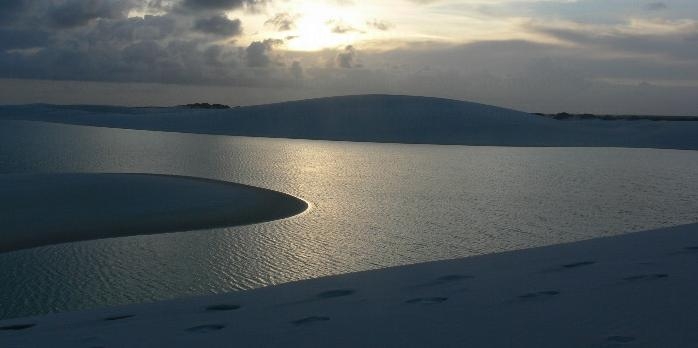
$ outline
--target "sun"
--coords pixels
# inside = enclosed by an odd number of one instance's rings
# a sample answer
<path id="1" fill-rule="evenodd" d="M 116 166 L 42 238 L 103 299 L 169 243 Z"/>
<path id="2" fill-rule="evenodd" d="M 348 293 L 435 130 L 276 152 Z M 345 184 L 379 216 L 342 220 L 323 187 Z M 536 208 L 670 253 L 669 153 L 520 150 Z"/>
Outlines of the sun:
<path id="1" fill-rule="evenodd" d="M 363 23 L 361 14 L 346 8 L 324 3 L 303 1 L 294 6 L 293 11 L 299 14 L 294 30 L 289 32 L 289 37 L 286 41 L 286 45 L 290 50 L 305 51 L 315 51 L 330 48 L 335 48 L 351 44 L 360 38 L 362 34 L 362 28 L 359 26 Z M 338 25 L 342 29 L 341 33 L 334 30 Z"/>

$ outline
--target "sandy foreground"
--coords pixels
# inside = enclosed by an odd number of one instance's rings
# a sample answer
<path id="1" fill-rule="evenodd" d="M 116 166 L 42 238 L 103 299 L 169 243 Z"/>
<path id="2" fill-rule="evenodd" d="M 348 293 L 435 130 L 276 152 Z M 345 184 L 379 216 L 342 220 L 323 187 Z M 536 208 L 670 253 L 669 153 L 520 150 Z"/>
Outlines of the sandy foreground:
<path id="1" fill-rule="evenodd" d="M 83 240 L 180 231 L 247 224 L 273 220 L 288 217 L 305 211 L 308 207 L 305 201 L 283 193 L 245 185 L 206 179 L 167 175 L 141 174 L 64 173 L 60 174 L 0 174 L 0 219 L 2 226 L 1 252 L 52 244 Z"/>
<path id="2" fill-rule="evenodd" d="M 242 292 L 10 320 L 0 321 L 0 347 L 168 347 L 299 346 L 358 347 L 362 346 L 547 347 L 698 347 L 698 223 L 619 236 L 483 256 L 398 267 L 308 280 Z"/>

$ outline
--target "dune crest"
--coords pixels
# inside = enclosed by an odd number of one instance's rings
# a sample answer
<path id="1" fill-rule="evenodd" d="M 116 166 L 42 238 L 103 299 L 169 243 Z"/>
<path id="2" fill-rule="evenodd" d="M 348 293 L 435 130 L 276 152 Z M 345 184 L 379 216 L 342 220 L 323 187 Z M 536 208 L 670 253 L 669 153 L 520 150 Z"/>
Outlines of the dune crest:
<path id="1" fill-rule="evenodd" d="M 684 121 L 655 122 L 650 120 L 607 122 L 583 119 L 562 121 L 518 111 L 487 105 L 439 98 L 387 95 L 358 95 L 313 99 L 264 105 L 215 110 L 172 108 L 139 108 L 96 106 L 66 106 L 44 105 L 0 106 L 0 119 L 43 121 L 83 125 L 161 131 L 243 136 L 350 141 L 494 146 L 567 147 L 584 146 L 683 149 L 698 149 L 698 122 Z"/>

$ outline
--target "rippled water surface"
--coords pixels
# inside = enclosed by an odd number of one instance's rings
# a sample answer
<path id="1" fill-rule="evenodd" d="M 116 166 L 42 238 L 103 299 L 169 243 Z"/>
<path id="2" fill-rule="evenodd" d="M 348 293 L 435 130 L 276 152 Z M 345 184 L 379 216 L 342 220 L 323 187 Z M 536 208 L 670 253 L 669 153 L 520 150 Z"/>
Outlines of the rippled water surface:
<path id="1" fill-rule="evenodd" d="M 698 151 L 600 148 L 521 148 L 380 144 L 213 136 L 98 128 L 0 120 L 0 173 L 43 172 L 136 172 L 186 175 L 238 182 L 286 192 L 310 201 L 313 207 L 300 216 L 273 222 L 240 227 L 73 243 L 0 254 L 0 318 L 247 289 L 327 275 L 538 246 L 698 221 Z"/>

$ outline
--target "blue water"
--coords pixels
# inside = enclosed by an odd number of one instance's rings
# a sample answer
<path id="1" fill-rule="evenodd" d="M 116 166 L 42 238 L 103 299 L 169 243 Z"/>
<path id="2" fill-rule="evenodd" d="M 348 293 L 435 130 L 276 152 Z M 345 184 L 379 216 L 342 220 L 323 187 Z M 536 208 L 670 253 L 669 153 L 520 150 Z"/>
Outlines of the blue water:
<path id="1" fill-rule="evenodd" d="M 312 203 L 310 211 L 294 218 L 249 226 L 73 243 L 0 254 L 0 318 L 4 318 L 247 289 L 320 276 L 553 244 L 698 221 L 698 151 L 602 148 L 519 148 L 382 144 L 215 136 L 113 129 L 0 120 L 0 173 L 55 172 L 139 172 L 184 175 L 231 181 L 287 192 Z"/>

